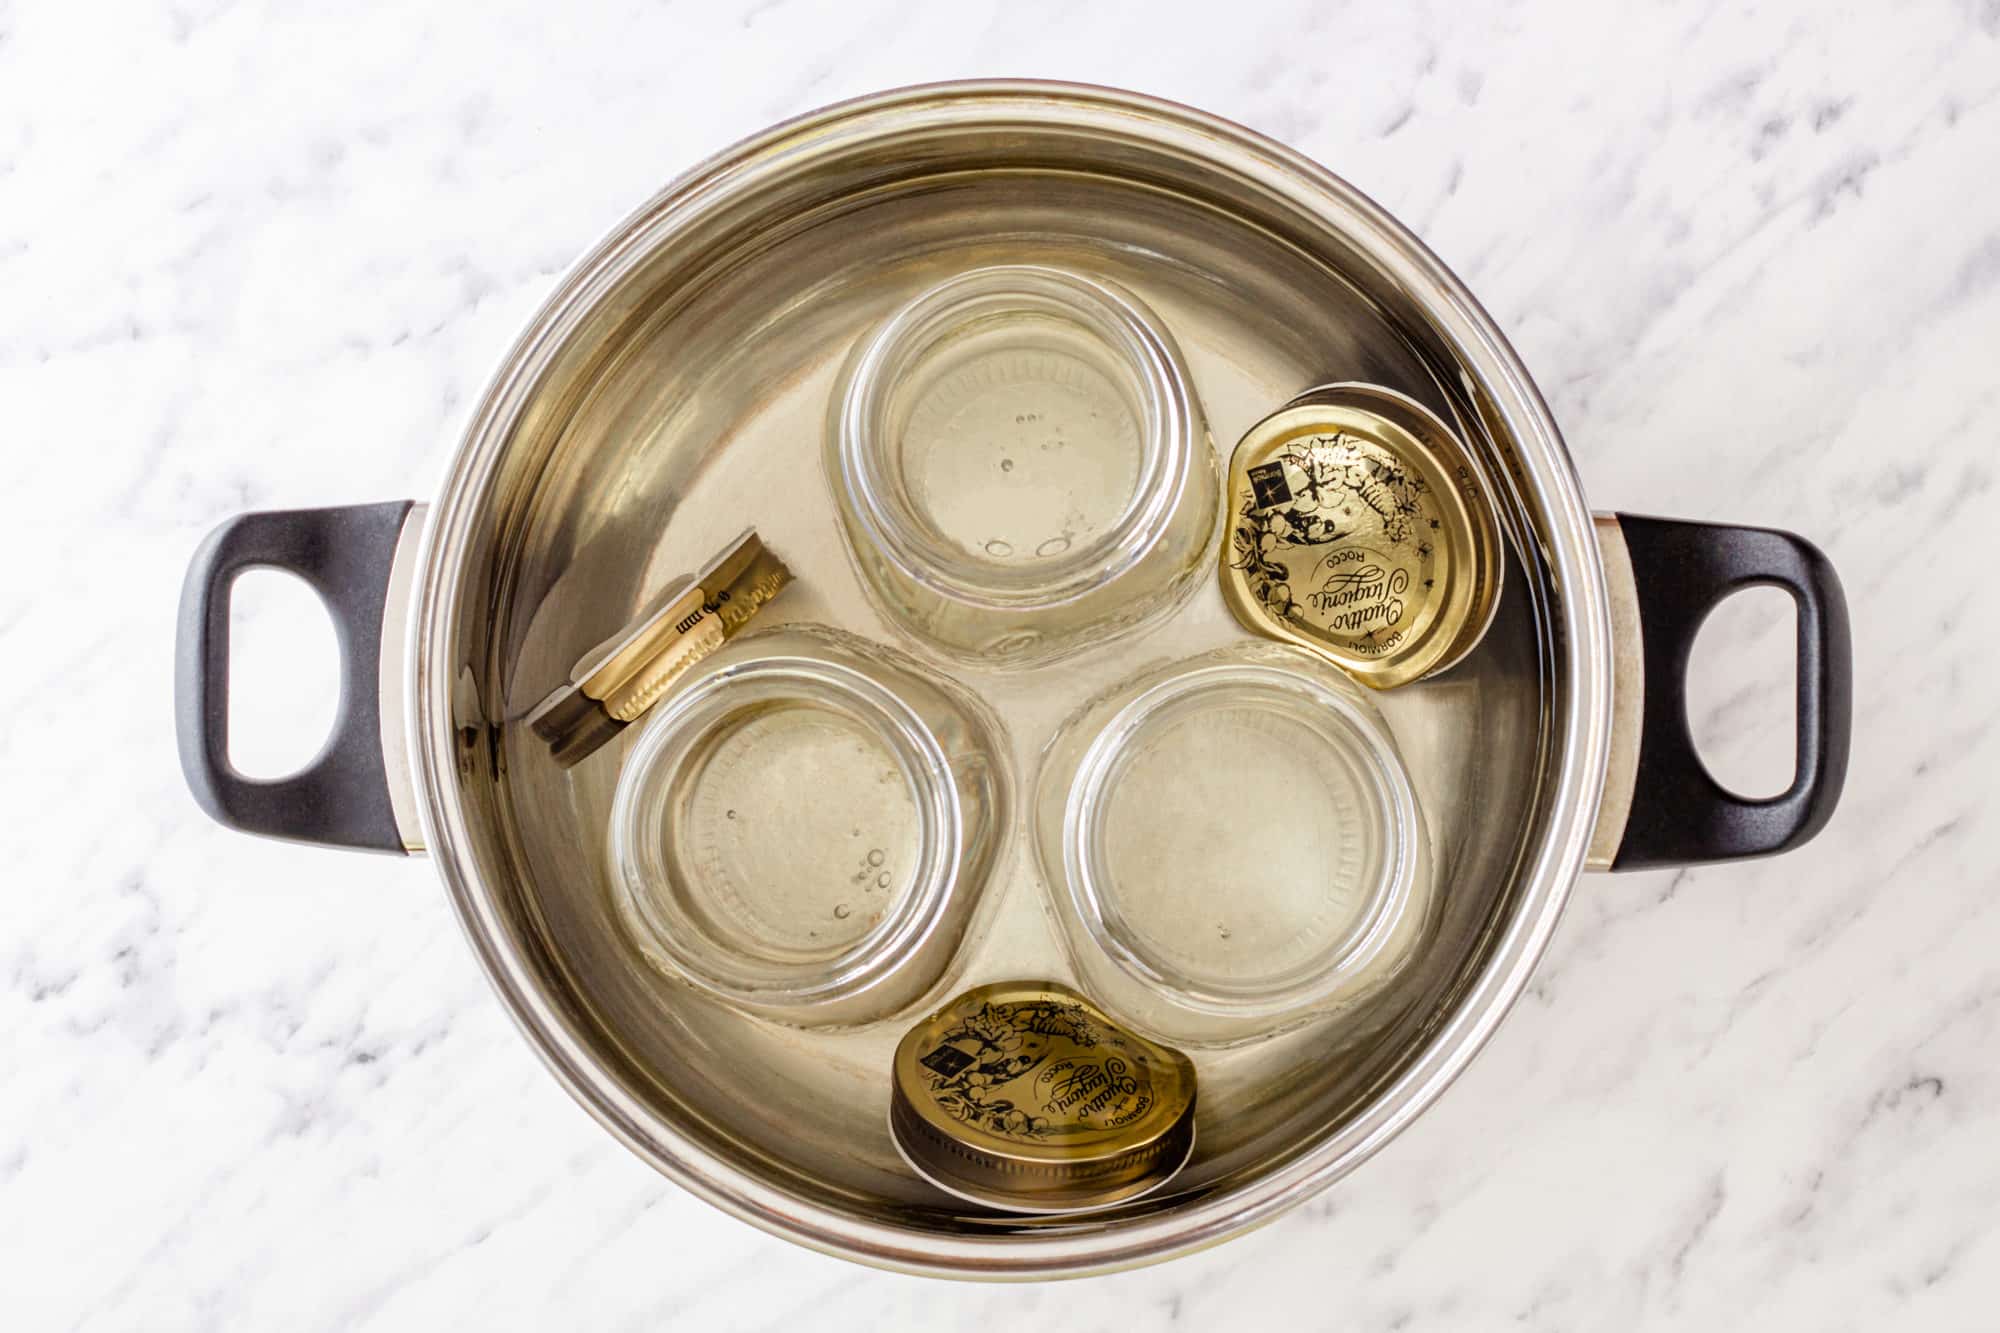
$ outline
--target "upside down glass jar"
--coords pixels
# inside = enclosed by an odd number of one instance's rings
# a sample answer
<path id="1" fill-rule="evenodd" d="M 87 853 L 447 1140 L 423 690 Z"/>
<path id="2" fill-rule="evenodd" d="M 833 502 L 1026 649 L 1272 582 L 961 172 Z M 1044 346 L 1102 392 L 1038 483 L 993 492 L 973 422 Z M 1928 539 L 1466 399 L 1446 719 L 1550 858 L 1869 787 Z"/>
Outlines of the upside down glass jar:
<path id="1" fill-rule="evenodd" d="M 1011 788 L 999 724 L 973 696 L 899 652 L 829 628 L 792 625 L 736 639 L 695 667 L 671 697 L 656 707 L 620 772 L 609 831 L 614 896 L 623 924 L 643 955 L 659 969 L 752 1013 L 801 1026 L 854 1026 L 892 1017 L 913 1007 L 945 981 L 976 920 L 982 891 L 1011 818 Z"/>
<path id="2" fill-rule="evenodd" d="M 1085 991 L 1134 1027 L 1177 1044 L 1230 1044 L 1263 1036 L 1351 1005 L 1379 989 L 1414 955 L 1431 909 L 1432 869 L 1426 825 L 1392 735 L 1363 688 L 1311 652 L 1284 645 L 1251 642 L 1161 666 L 1114 687 L 1067 721 L 1045 750 L 1034 797 L 1035 840 L 1058 932 Z"/>
<path id="3" fill-rule="evenodd" d="M 890 619 L 926 647 L 957 660 L 1002 667 L 1046 662 L 1166 611 L 1192 590 L 1219 520 L 1220 471 L 1187 368 L 1172 337 L 1140 298 L 1107 280 L 1041 266 L 997 266 L 970 270 L 922 294 L 856 344 L 833 394 L 826 469 L 851 555 L 872 598 Z"/>

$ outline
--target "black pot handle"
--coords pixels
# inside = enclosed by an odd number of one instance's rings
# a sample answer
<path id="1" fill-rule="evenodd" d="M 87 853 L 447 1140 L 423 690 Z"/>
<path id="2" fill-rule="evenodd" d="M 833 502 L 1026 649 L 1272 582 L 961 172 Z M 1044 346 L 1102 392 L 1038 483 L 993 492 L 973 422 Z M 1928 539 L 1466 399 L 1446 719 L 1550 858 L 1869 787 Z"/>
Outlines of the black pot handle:
<path id="1" fill-rule="evenodd" d="M 181 598 L 176 657 L 176 715 L 182 769 L 197 801 L 217 822 L 245 832 L 314 843 L 398 852 L 407 850 L 392 805 L 381 726 L 379 679 L 384 614 L 395 555 L 411 501 L 334 508 L 246 513 L 212 531 L 193 556 Z M 341 698 L 332 733 L 322 751 L 299 773 L 273 781 L 250 780 L 235 769 L 228 758 L 228 699 L 231 588 L 241 572 L 267 567 L 297 575 L 320 594 L 332 616 L 342 659 Z"/>
<path id="2" fill-rule="evenodd" d="M 1825 556 L 1811 543 L 1789 532 L 1622 515 L 1617 518 L 1631 562 L 1641 629 L 1645 683 L 1639 753 L 1631 806 L 1613 868 L 1619 870 L 1718 861 L 1774 854 L 1805 843 L 1825 825 L 1837 805 L 1848 766 L 1852 716 L 1852 660 L 1848 614 L 1840 582 Z M 1789 591 L 1797 606 L 1797 767 L 1788 791 L 1767 799 L 1742 799 L 1716 783 L 1698 756 L 1688 718 L 1686 669 L 1699 628 L 1715 606 L 1735 591 L 1764 584 Z"/>

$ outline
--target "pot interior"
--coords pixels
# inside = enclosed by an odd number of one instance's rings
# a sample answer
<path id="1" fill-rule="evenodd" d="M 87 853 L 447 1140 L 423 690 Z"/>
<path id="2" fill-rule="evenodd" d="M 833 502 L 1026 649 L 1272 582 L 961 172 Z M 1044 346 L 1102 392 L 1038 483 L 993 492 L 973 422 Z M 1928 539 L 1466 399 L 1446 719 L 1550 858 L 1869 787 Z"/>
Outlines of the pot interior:
<path id="1" fill-rule="evenodd" d="M 1520 913 L 1552 911 L 1561 894 L 1521 873 L 1548 837 L 1567 707 L 1557 670 L 1565 594 L 1543 560 L 1551 524 L 1521 469 L 1522 444 L 1486 398 L 1489 374 L 1435 329 L 1397 278 L 1365 256 L 1321 190 L 1289 189 L 1286 167 L 1246 139 L 1194 157 L 1187 125 L 1126 104 L 944 97 L 815 123 L 701 170 L 645 210 L 579 271 L 523 347 L 520 382 L 501 385 L 446 489 L 440 596 L 417 668 L 429 692 L 448 696 L 454 751 L 431 798 L 463 821 L 469 925 L 514 960 L 541 993 L 529 1028 L 546 1023 L 586 1056 L 583 1075 L 626 1108 L 610 1120 L 644 1154 L 767 1224 L 837 1247 L 845 1223 L 908 1237 L 910 1254 L 1000 1252 L 1037 1231 L 1075 1237 L 1128 1229 L 1233 1196 L 1332 1147 L 1451 1018 Z M 744 1017 L 651 970 L 619 929 L 606 876 L 606 824 L 619 762 L 637 729 L 565 774 L 521 721 L 585 650 L 624 624 L 656 590 L 753 525 L 798 577 L 758 622 L 820 621 L 893 644 L 906 642 L 869 607 L 841 545 L 820 460 L 833 376 L 855 339 L 929 284 L 991 262 L 1043 264 L 1107 276 L 1147 301 L 1182 344 L 1222 459 L 1250 424 L 1306 387 L 1333 380 L 1372 380 L 1416 397 L 1455 425 L 1497 480 L 1510 566 L 1497 618 L 1476 652 L 1450 673 L 1382 696 L 1432 825 L 1440 887 L 1430 940 L 1417 962 L 1362 1009 L 1235 1049 L 1200 1051 L 1198 1142 L 1191 1165 L 1162 1191 L 1110 1212 L 1053 1222 L 976 1212 L 915 1179 L 892 1148 L 886 1124 L 892 1046 L 919 1011 L 859 1032 L 803 1032 Z M 1023 673 L 953 672 L 1005 718 L 1017 784 L 1030 780 L 1040 746 L 1077 705 L 1151 662 L 1213 648 L 1243 636 L 1209 577 L 1174 619 L 1080 657 Z M 1017 976 L 1072 981 L 1018 829 L 951 988 Z"/>

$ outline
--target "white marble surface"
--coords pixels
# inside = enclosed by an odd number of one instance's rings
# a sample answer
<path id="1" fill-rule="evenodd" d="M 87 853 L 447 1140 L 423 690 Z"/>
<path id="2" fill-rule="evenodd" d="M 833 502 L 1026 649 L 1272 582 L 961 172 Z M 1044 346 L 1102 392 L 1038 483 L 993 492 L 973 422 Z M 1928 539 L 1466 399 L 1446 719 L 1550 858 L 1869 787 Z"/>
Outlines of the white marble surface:
<path id="1" fill-rule="evenodd" d="M 2000 9 L 1990 0 L 1900 6 L 1128 4 L 482 3 L 279 6 L 211 0 L 108 6 L 0 3 L 0 436 L 12 503 L 0 533 L 0 794 L 6 814 L 0 906 L 0 1264 L 9 1328 L 855 1327 L 1069 1326 L 1756 1328 L 1992 1327 L 2000 1289 L 2000 839 L 1995 830 L 1995 456 L 2000 427 Z M 184 792 L 170 737 L 169 650 L 178 579 L 200 533 L 234 511 L 425 494 L 468 404 L 511 337 L 578 251 L 681 167 L 778 117 L 884 85 L 975 74 L 1035 74 L 1122 84 L 1208 106 L 1314 154 L 1405 217 L 1480 293 L 1546 388 L 1597 505 L 1788 526 L 1819 538 L 1845 573 L 1856 625 L 1858 737 L 1845 808 L 1808 850 L 1763 864 L 1584 881 L 1530 996 L 1444 1102 L 1337 1191 L 1258 1234 L 1159 1270 L 1057 1286 L 977 1289 L 873 1273 L 772 1241 L 667 1185 L 603 1134 L 544 1074 L 475 969 L 429 866 L 258 842 L 212 827 Z M 1785 679 L 1708 681 L 1701 723 L 1730 773 L 1783 768 Z M 1779 661 L 1782 624 L 1732 611 L 1719 646 Z M 266 691 L 252 716 L 280 722 L 284 696 Z"/>

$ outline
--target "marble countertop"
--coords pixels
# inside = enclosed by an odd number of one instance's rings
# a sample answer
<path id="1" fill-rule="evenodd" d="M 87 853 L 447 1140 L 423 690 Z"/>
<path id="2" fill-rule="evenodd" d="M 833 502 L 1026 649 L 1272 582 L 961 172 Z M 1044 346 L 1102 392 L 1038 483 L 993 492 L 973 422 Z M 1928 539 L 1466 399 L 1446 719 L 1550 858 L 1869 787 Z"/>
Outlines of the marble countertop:
<path id="1" fill-rule="evenodd" d="M 1336 5 L 630 3 L 278 6 L 194 0 L 124 10 L 30 0 L 0 7 L 0 428 L 15 506 L 0 530 L 5 842 L 0 921 L 0 1258 L 12 1328 L 789 1327 L 1151 1326 L 1961 1328 L 1991 1324 L 2000 1285 L 2000 842 L 1994 822 L 1997 618 L 1978 569 L 1993 561 L 2000 406 L 2000 10 L 1989 0 L 1890 6 Z M 1856 753 L 1843 809 L 1811 847 L 1764 863 L 1584 880 L 1528 996 L 1435 1110 L 1334 1191 L 1258 1233 L 1168 1267 L 1078 1283 L 990 1289 L 878 1274 L 781 1244 L 674 1189 L 606 1136 L 546 1075 L 476 970 L 430 865 L 304 849 L 225 833 L 196 811 L 175 762 L 167 684 L 177 584 L 200 534 L 239 510 L 426 495 L 491 367 L 570 261 L 681 168 L 774 119 L 873 88 L 975 74 L 1029 74 L 1119 84 L 1203 105 L 1311 153 L 1405 218 L 1480 294 L 1545 388 L 1596 506 L 1786 526 L 1818 539 L 1844 573 L 1856 631 Z M 1724 775 L 1768 785 L 1789 762 L 1783 628 L 1766 603 L 1722 612 L 1702 689 L 1697 725 Z M 291 658 L 279 642 L 250 715 L 283 722 L 295 680 L 325 685 L 327 631 L 304 622 Z"/>

